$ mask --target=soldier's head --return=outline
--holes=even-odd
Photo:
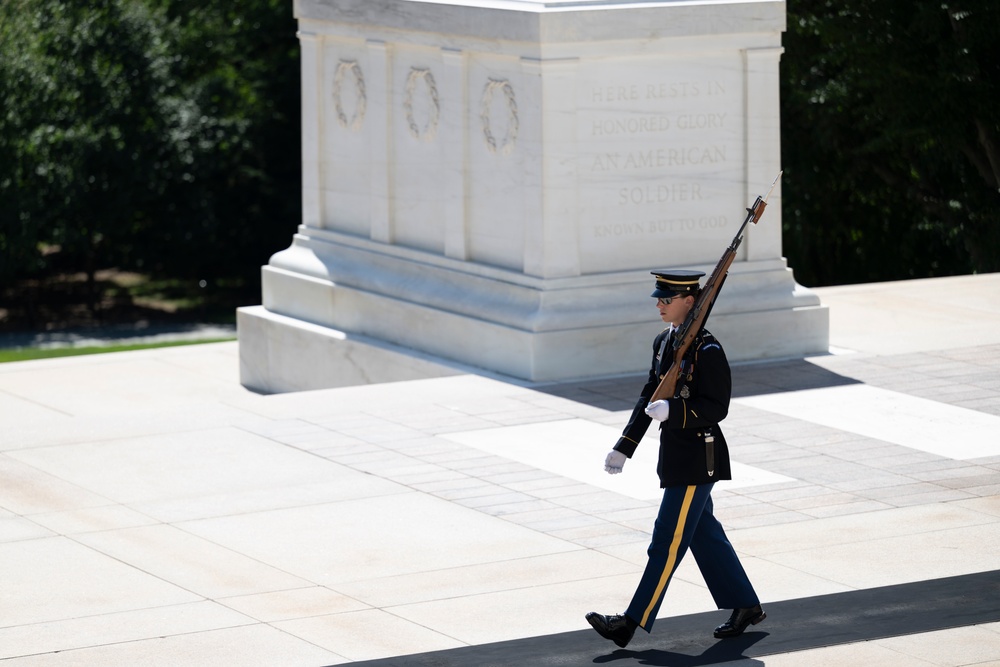
[[[657,299],[657,306],[662,320],[679,326],[692,308],[700,290],[700,278],[704,276],[704,272],[678,269],[668,269],[651,272],[656,280],[655,288],[651,296]]]

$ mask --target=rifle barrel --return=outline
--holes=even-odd
[[[652,396],[650,402],[672,397],[677,383],[681,359],[694,339],[691,329],[695,329],[695,333],[703,327],[709,316],[727,275],[748,224],[752,221],[756,224],[763,212],[769,198],[783,171],[779,171],[765,196],[758,196],[752,206],[746,209],[748,214],[730,245],[723,254],[687,316],[675,336],[671,363]]]

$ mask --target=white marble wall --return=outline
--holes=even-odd
[[[783,1],[632,2],[344,0],[296,0],[302,48],[304,221],[290,248],[274,256],[263,271],[263,307],[241,315],[240,338],[248,340],[244,383],[260,388],[295,387],[285,372],[249,356],[262,337],[279,349],[283,331],[301,321],[313,336],[353,334],[530,380],[543,381],[640,370],[648,364],[648,347],[660,324],[650,298],[650,269],[685,266],[710,270],[731,240],[755,196],[764,192],[780,168],[778,70],[785,17]],[[780,184],[760,225],[749,230],[710,325],[735,360],[825,351],[828,316],[816,297],[797,285],[781,255]],[[324,385],[324,377],[309,377],[301,387]]]

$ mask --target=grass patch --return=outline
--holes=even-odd
[[[226,338],[203,339],[186,341],[175,341],[159,343],[79,347],[53,348],[40,349],[36,348],[10,349],[0,349],[0,363],[97,354],[181,346],[234,341],[236,337]]]

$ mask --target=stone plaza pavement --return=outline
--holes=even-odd
[[[0,364],[0,666],[7,667],[86,665],[286,665],[314,667],[389,658],[576,632],[589,658],[578,664],[716,664],[708,658],[655,662],[601,640],[585,625],[584,613],[623,611],[640,575],[658,500],[653,429],[620,476],[603,473],[603,458],[620,433],[643,380],[638,376],[535,387],[457,370],[434,379],[265,396],[239,386],[237,342]],[[794,650],[726,660],[726,664],[807,667],[825,665],[1000,665],[1000,621],[919,631],[899,630],[864,641],[825,640],[822,614],[799,627],[779,613],[782,604],[823,596],[1000,571],[1000,274],[985,275],[818,289],[831,314],[831,354],[805,359],[734,365],[734,401],[724,425],[734,461],[734,480],[716,485],[716,509],[765,604],[776,611],[753,631],[768,632],[759,646],[782,633],[811,632],[824,640]],[[686,558],[671,583],[656,626],[643,641],[672,651],[671,619],[706,613],[705,646],[712,647],[711,629],[728,615],[715,609],[692,558]],[[863,604],[845,622],[868,625]],[[465,664],[491,664],[465,648]]]

